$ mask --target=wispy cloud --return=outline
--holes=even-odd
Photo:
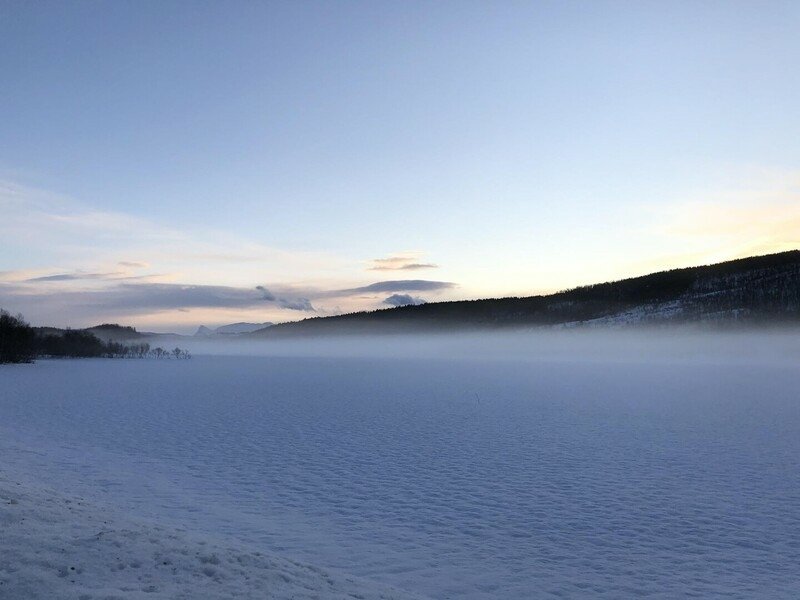
[[[438,268],[438,265],[432,263],[420,261],[420,253],[408,253],[404,254],[398,254],[383,258],[373,259],[370,263],[369,270],[380,271],[411,270],[418,270]]]
[[[392,292],[411,291],[436,291],[450,289],[456,286],[454,283],[449,282],[425,280],[395,280],[391,281],[383,281],[355,288],[347,289],[338,291],[343,295],[347,295],[365,293]]]
[[[426,301],[407,292],[418,291],[436,292],[454,287],[450,282],[418,280],[385,281],[348,289],[301,288],[289,285],[247,287],[148,282],[106,279],[109,274],[99,273],[65,274],[31,278],[21,281],[0,282],[0,306],[32,312],[31,317],[38,321],[47,321],[49,315],[67,316],[80,322],[94,321],[107,318],[128,317],[168,311],[186,311],[192,309],[259,310],[265,311],[271,309],[328,314],[341,312],[338,302],[349,299],[358,301],[366,294],[395,292],[388,297],[372,301],[395,306],[421,303]],[[106,284],[101,287],[69,287],[82,279],[93,281],[99,279]],[[338,299],[333,307],[316,308],[316,301],[326,301]],[[355,309],[370,307],[356,304]]]
[[[112,273],[69,273],[41,276],[28,279],[25,281],[30,283],[41,282],[53,282],[70,281],[93,280],[113,280],[127,277],[125,272],[114,272]]]
[[[316,310],[308,299],[304,298],[288,299],[282,298],[278,300],[280,307],[290,310],[313,312]]]
[[[19,249],[18,255],[29,254],[32,249],[37,257],[37,267],[50,256],[52,271],[60,264],[64,274],[79,271],[87,273],[112,271],[114,266],[129,269],[157,268],[160,272],[174,273],[174,278],[189,282],[198,280],[226,285],[239,285],[265,277],[285,279],[300,271],[309,277],[342,268],[346,261],[325,252],[289,251],[272,247],[223,231],[207,228],[174,227],[125,213],[97,210],[66,197],[0,180],[0,238],[4,246]],[[25,269],[28,265],[4,265],[0,259],[0,268]],[[224,263],[226,268],[208,268],[213,263]]]
[[[316,310],[309,299],[300,297],[294,298],[279,297],[275,295],[263,286],[256,286],[256,290],[260,291],[264,300],[268,302],[276,303],[279,307],[291,310],[313,312]]]
[[[685,199],[670,206],[663,214],[658,229],[659,233],[676,241],[675,246],[683,248],[689,260],[696,262],[712,262],[752,255],[800,248],[800,171],[779,171],[762,169],[747,172],[742,181],[732,184],[729,189],[700,191]]]
[[[109,318],[123,322],[169,322],[170,314],[183,324],[198,314],[236,315],[235,320],[284,320],[302,313],[329,314],[423,301],[414,295],[419,292],[438,294],[455,288],[451,282],[417,279],[363,282],[363,263],[322,252],[299,252],[270,247],[223,231],[172,227],[130,214],[99,210],[59,195],[0,181],[0,247],[11,249],[4,257],[30,257],[29,262],[0,260],[0,288],[0,306],[25,312],[33,322],[80,326]],[[421,258],[421,253],[406,252],[368,262],[377,271],[411,271],[437,267]]]
[[[319,301],[323,300],[373,297],[380,294],[395,292],[416,292],[425,291],[435,293],[455,288],[456,284],[450,282],[427,280],[393,280],[376,282],[371,284],[351,288],[331,289],[320,287],[275,284],[268,287],[262,285],[256,286],[266,300],[281,305],[295,304],[305,306],[312,301]]]
[[[264,304],[264,297],[257,290],[224,286],[161,284],[155,283],[119,283],[100,289],[66,289],[55,291],[40,290],[34,287],[10,284],[0,284],[0,304],[26,306],[40,314],[42,308],[55,314],[62,311],[81,317],[100,318],[107,315],[134,314],[177,309],[202,308],[249,308]]]
[[[390,292],[417,292],[421,291],[436,292],[453,288],[456,285],[450,282],[423,280],[394,280],[377,282],[359,287],[340,289],[327,289],[316,287],[304,287],[283,285],[266,287],[261,285],[255,287],[266,301],[275,303],[284,308],[307,311],[316,310],[312,305],[312,301],[319,300],[355,298],[367,295],[378,294]],[[400,299],[407,296],[400,294],[394,294]]]
[[[775,169],[749,168],[726,174],[725,183],[698,189],[681,195],[648,210],[649,225],[637,232],[640,252],[636,258],[621,256],[614,262],[616,269],[606,269],[601,279],[614,279],[661,270],[713,263],[749,256],[800,248],[800,170],[789,171]],[[603,265],[599,265],[594,274],[603,271]]]
[[[124,267],[136,269],[142,269],[149,268],[149,263],[138,261],[128,261],[122,260],[124,261],[118,261],[117,264]]]

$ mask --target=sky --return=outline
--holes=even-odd
[[[472,2],[281,2],[3,1],[0,10],[0,306],[39,325],[77,326],[116,321],[146,330],[186,332],[237,321],[276,322],[419,302],[546,293],[583,284],[800,247],[800,2]]]

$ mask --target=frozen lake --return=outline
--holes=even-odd
[[[141,517],[234,536],[278,553],[438,598],[657,597],[795,598],[800,585],[800,370],[796,361],[771,361],[509,360],[380,358],[226,357],[199,356],[190,361],[118,360],[42,361],[34,365],[0,367],[0,448],[14,469],[23,469],[70,493],[83,494]]]

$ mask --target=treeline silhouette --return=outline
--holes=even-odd
[[[35,331],[20,317],[15,317],[4,311],[0,311],[0,363],[16,363],[29,362],[35,357]]]
[[[273,338],[338,334],[398,333],[416,331],[445,331],[473,329],[551,326],[557,327],[646,325],[684,323],[707,323],[716,325],[800,323],[800,251],[796,251],[739,259],[718,264],[670,270],[618,281],[584,286],[548,295],[439,302],[325,317],[316,317],[294,322],[274,325],[251,334],[256,337]]]
[[[125,358],[187,359],[192,357],[188,351],[177,347],[171,350],[158,347],[153,348],[147,343],[127,344],[111,341],[103,341],[89,331],[68,329],[55,333],[41,332],[30,326],[21,315],[13,316],[6,311],[0,311],[0,363],[21,363],[30,362],[37,358],[88,358],[92,357]],[[105,327],[116,327],[111,324]]]

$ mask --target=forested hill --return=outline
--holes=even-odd
[[[792,322],[800,324],[800,250],[747,258],[710,265],[671,270],[623,280],[585,286],[549,295],[432,303],[328,317],[321,317],[277,325],[255,332],[251,336],[272,338],[339,333],[385,333],[541,326],[575,327],[582,326],[624,326],[674,323],[749,324]]]

